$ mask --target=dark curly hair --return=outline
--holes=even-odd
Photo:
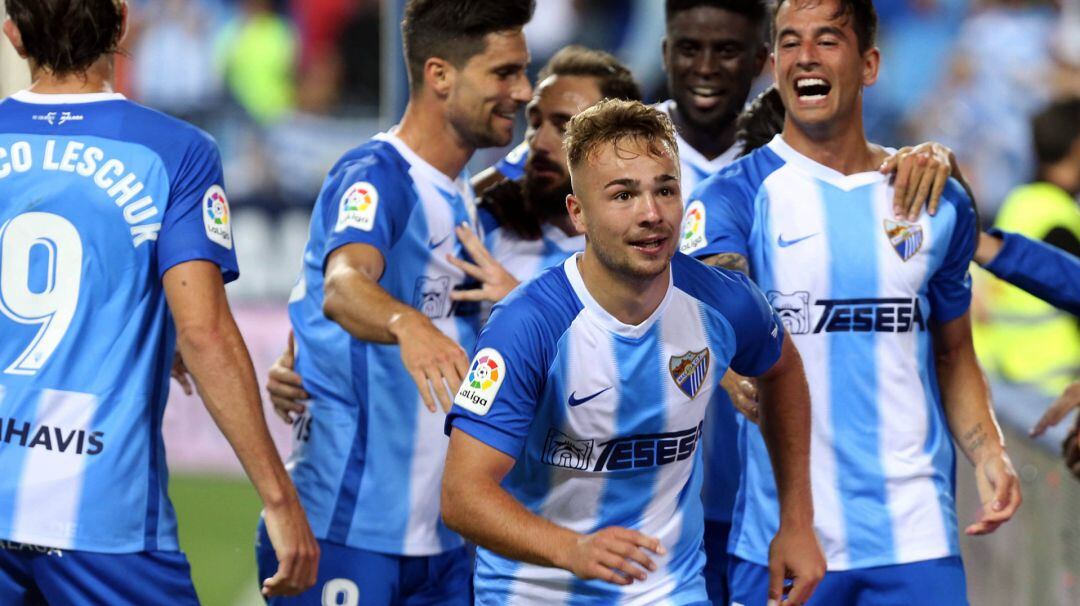
[[[785,119],[785,111],[779,91],[775,86],[771,86],[756,97],[736,120],[736,139],[743,144],[742,156],[758,148],[763,146],[773,139],[775,135],[782,131]]]
[[[123,31],[124,0],[5,0],[6,11],[20,33],[25,51],[35,66],[59,76],[86,72],[99,58],[117,52]]]

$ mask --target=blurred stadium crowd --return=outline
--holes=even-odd
[[[346,150],[396,121],[404,105],[404,94],[392,94],[405,78],[395,31],[403,0],[134,0],[132,31],[126,42],[127,58],[119,65],[118,85],[129,97],[192,122],[212,132],[222,147],[231,199],[236,212],[245,277],[231,293],[245,300],[282,299],[290,289],[306,234],[308,213],[328,166]],[[1010,190],[1032,178],[1034,167],[1030,130],[1031,117],[1055,98],[1080,94],[1080,0],[888,0],[876,3],[880,17],[879,44],[887,57],[878,83],[868,91],[866,106],[868,138],[897,145],[933,139],[954,148],[979,199],[985,222],[991,220]],[[527,31],[535,70],[565,44],[576,43],[613,52],[632,69],[650,102],[665,98],[659,39],[663,36],[663,3],[655,0],[541,0]],[[503,156],[506,150],[484,150],[471,162],[474,173]]]

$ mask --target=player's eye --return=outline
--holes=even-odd
[[[614,199],[620,201],[628,201],[632,199],[632,194],[628,191],[620,191],[614,195]]]

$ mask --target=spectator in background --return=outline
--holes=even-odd
[[[1035,297],[1009,285],[996,281],[985,289],[985,304],[990,323],[983,328],[979,351],[982,362],[1008,381],[1031,384],[1048,395],[1058,395],[1073,381],[1080,377],[1080,328],[1076,317],[1059,311]],[[1054,103],[1032,121],[1034,146],[1038,164],[1035,182],[1015,189],[1006,199],[996,222],[996,228],[1045,242],[1080,257],[1080,209],[1075,198],[1080,191],[1080,99],[1074,98]]]
[[[250,117],[260,124],[271,124],[294,108],[296,94],[294,76],[297,55],[296,34],[285,18],[274,11],[271,0],[244,0],[242,9],[236,20],[228,24],[219,36],[219,59],[222,66],[228,91]]]
[[[208,122],[209,114],[216,106],[221,90],[213,49],[213,27],[210,13],[202,1],[182,0],[162,0],[161,2],[145,3],[141,13],[138,39],[131,45],[134,74],[133,86],[135,95],[141,102],[186,121],[205,127]]]
[[[1039,0],[987,0],[985,8],[973,14],[961,27],[950,71],[927,107],[911,114],[919,119],[914,126],[916,137],[928,137],[940,140],[968,162],[964,172],[981,202],[980,209],[989,216],[995,214],[1009,190],[1028,179],[1034,168],[1030,150],[1030,119],[1049,99],[1052,64],[1051,46],[1056,16],[1052,9]]]

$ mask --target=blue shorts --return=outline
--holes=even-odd
[[[188,606],[198,606],[199,602],[191,579],[190,568],[184,553],[157,551],[122,554],[109,554],[44,548],[0,540],[0,602],[3,606],[80,605],[139,606],[164,603]]]
[[[317,582],[313,588],[298,596],[273,598],[267,601],[270,606],[323,606],[327,604],[340,606],[472,606],[471,585],[473,558],[465,547],[433,556],[413,557],[378,553],[320,540],[320,558]],[[260,520],[256,549],[260,586],[263,579],[272,577],[279,565],[263,524]]]
[[[962,563],[958,556],[897,565],[827,572],[806,606],[828,606],[840,604],[847,606],[904,606],[930,604],[937,606],[968,606],[966,580]],[[730,568],[731,606],[766,606],[768,590],[768,567],[744,561],[732,555]]]
[[[728,569],[729,557],[727,549],[731,526],[731,522],[724,522],[705,520],[704,533],[704,546],[706,554],[704,573],[708,595],[713,606],[728,606],[730,599],[730,594],[728,582]]]

